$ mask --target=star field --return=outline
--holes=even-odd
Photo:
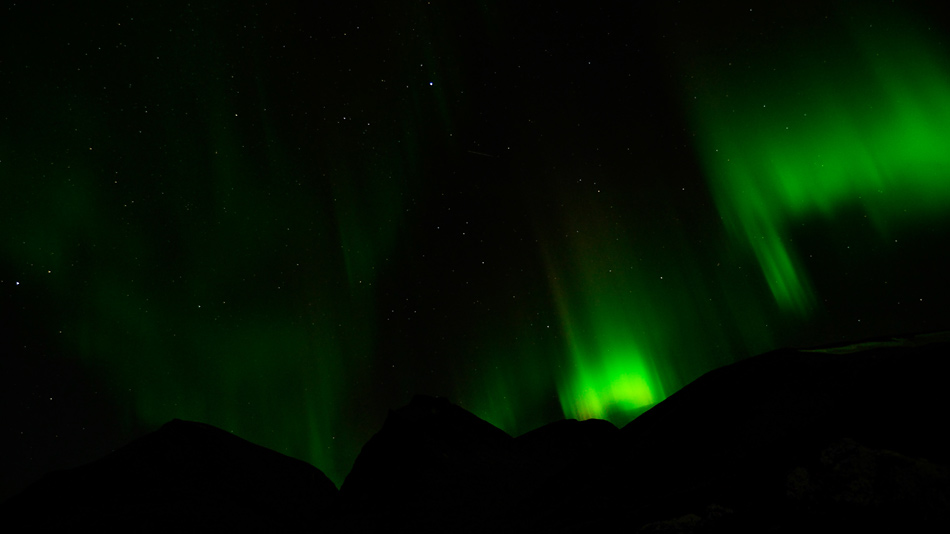
[[[711,369],[779,347],[814,345],[946,328],[947,209],[950,204],[950,100],[948,32],[933,2],[814,3],[788,8],[737,3],[549,3],[531,8],[501,2],[271,3],[246,0],[139,6],[107,1],[93,7],[8,5],[0,16],[0,222],[0,308],[3,314],[1,375],[5,498],[49,470],[88,462],[175,417],[208,423],[315,465],[339,485],[357,454],[387,414],[418,393],[444,396],[515,436],[556,419],[599,417],[622,425]]]

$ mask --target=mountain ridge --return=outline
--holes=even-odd
[[[205,424],[176,420],[89,465],[49,474],[30,488],[0,504],[0,515],[7,524],[28,520],[44,527],[87,525],[108,530],[124,530],[130,525],[144,525],[143,530],[225,528],[232,530],[324,531],[358,532],[383,528],[416,532],[537,531],[565,532],[608,527],[620,515],[632,529],[690,531],[802,530],[816,521],[842,525],[947,526],[949,440],[934,421],[945,418],[950,401],[942,382],[950,353],[945,333],[894,341],[862,341],[860,351],[780,349],[708,372],[620,429],[605,420],[560,420],[514,437],[444,398],[416,395],[407,406],[390,411],[381,429],[366,444],[339,490],[319,469]]]

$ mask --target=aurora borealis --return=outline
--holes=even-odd
[[[916,27],[898,18],[882,28],[851,22],[840,42],[801,43],[800,55],[784,60],[773,59],[773,72],[752,81],[742,74],[723,76],[694,98],[693,107],[701,127],[703,156],[718,208],[731,232],[748,240],[779,307],[805,315],[814,307],[816,297],[796,247],[785,240],[791,224],[816,218],[833,219],[845,208],[858,205],[883,241],[898,227],[917,224],[921,217],[939,215],[947,208],[950,192],[945,171],[950,165],[950,80],[947,59],[933,54],[938,47],[919,34]]]
[[[561,417],[606,418],[620,426],[710,369],[768,350],[946,328],[948,207],[950,203],[950,35],[931,3],[864,2],[797,6],[795,13],[734,3],[545,4],[531,9],[500,2],[357,2],[349,6],[302,3],[273,5],[247,0],[142,7],[102,1],[92,10],[11,5],[0,15],[0,83],[4,99],[0,136],[0,302],[3,308],[3,380],[7,494],[49,470],[91,460],[174,417],[206,422],[317,466],[338,484],[387,413],[419,393],[445,396],[515,436]]]

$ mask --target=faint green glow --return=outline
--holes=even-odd
[[[950,69],[917,36],[920,32],[895,23],[887,29],[859,28],[832,48],[800,42],[791,62],[769,56],[769,68],[735,69],[724,61],[710,60],[717,67],[690,100],[701,133],[700,148],[717,206],[732,235],[749,243],[777,304],[784,310],[806,316],[816,300],[802,254],[793,241],[794,226],[817,216],[833,222],[844,213],[859,213],[886,239],[897,225],[911,224],[942,212],[950,200]]]
[[[465,408],[512,435],[519,435],[549,422],[558,413],[547,413],[542,403],[553,391],[552,384],[554,380],[550,363],[561,348],[550,335],[550,329],[543,323],[524,321],[524,315],[514,310],[507,316],[502,316],[497,324],[489,325],[486,346],[480,349],[479,360],[486,362],[476,377],[457,380],[461,387],[455,394]],[[516,338],[498,336],[498,332],[503,332],[506,324],[520,324],[528,326],[518,333]]]

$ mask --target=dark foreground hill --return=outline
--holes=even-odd
[[[173,420],[159,429],[136,440],[95,462],[73,469],[53,472],[19,494],[4,502],[0,511],[3,523],[26,527],[32,531],[48,531],[56,527],[75,532],[85,526],[93,530],[128,531],[181,531],[275,530],[294,531],[309,528],[331,512],[337,491],[335,485],[319,470],[307,463],[251,443],[215,427],[201,423]]]
[[[947,530],[950,520],[948,409],[950,398],[946,384],[950,344],[942,334],[807,351],[779,350],[709,372],[621,429],[605,421],[558,421],[515,438],[444,399],[418,396],[407,406],[390,412],[381,430],[366,444],[339,492],[318,469],[206,425],[177,420],[90,465],[51,474],[0,506],[2,524],[34,530],[91,528],[98,531],[217,530],[321,532],[582,532],[614,530],[657,532],[813,531],[817,528]]]

